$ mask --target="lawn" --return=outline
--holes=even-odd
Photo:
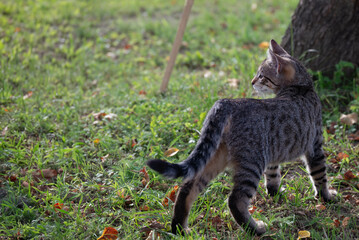
[[[147,159],[162,158],[174,162],[184,161],[195,145],[205,115],[215,101],[221,98],[254,97],[250,82],[266,52],[261,43],[273,38],[280,42],[299,0],[260,0],[247,1],[229,0],[197,0],[194,5],[167,92],[163,95],[159,91],[162,78],[185,1],[175,0],[161,1],[73,0],[59,1],[37,0],[2,0],[0,6],[0,239],[98,239],[107,226],[117,229],[119,239],[181,239],[169,233],[175,189],[181,180],[167,180],[144,166]],[[359,169],[358,124],[347,125],[340,122],[340,114],[359,113],[359,75],[339,88],[333,87],[332,82],[340,83],[342,63],[333,79],[325,78],[319,73],[314,73],[317,77],[316,87],[323,103],[323,126],[330,184],[338,192],[337,203],[325,204],[313,197],[313,190],[304,165],[300,163],[287,164],[282,167],[284,194],[271,198],[266,194],[262,180],[250,209],[254,217],[268,223],[268,232],[259,239],[297,239],[300,230],[309,231],[313,239],[359,239]],[[229,212],[227,198],[231,188],[231,174],[226,171],[214,180],[194,204],[189,220],[191,231],[184,239],[253,239],[234,222]]]

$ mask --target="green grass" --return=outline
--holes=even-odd
[[[175,163],[186,158],[195,145],[205,114],[216,100],[221,98],[250,97],[252,93],[250,81],[266,52],[257,45],[272,38],[280,41],[298,1],[236,1],[199,0],[195,2],[167,94],[159,94],[161,80],[183,7],[183,1],[114,1],[46,1],[4,0],[0,5],[0,238],[43,239],[97,239],[106,226],[118,229],[120,239],[138,239],[147,236],[145,227],[152,226],[154,237],[158,232],[163,240],[174,237],[169,233],[173,202],[163,207],[162,200],[180,180],[167,180],[148,169],[149,181],[143,181],[144,174],[140,172],[148,158],[164,158],[164,151],[173,146],[180,150],[178,154],[167,159]],[[358,176],[358,142],[350,141],[348,135],[358,130],[356,125],[348,127],[338,123],[340,114],[359,111],[357,77],[344,93],[327,87],[329,80],[319,75],[318,89],[324,104],[323,122],[325,127],[333,126],[335,130],[325,135],[331,185],[338,190],[338,203],[325,205],[327,209],[319,211],[314,207],[321,203],[314,198],[310,182],[301,165],[289,164],[283,167],[285,193],[280,196],[268,197],[262,183],[252,204],[257,207],[252,215],[268,224],[268,231],[262,239],[297,239],[299,229],[310,231],[313,239],[359,239],[359,194],[358,177],[347,181],[343,176],[349,169]],[[194,204],[189,220],[191,232],[185,239],[253,239],[236,225],[228,210],[226,199],[231,188],[231,175],[226,172],[215,179]],[[227,83],[230,78],[239,79],[239,86],[234,88]],[[334,160],[341,151],[349,155],[339,162]],[[109,120],[93,113],[102,113],[117,115]],[[343,226],[343,217],[349,217],[348,226]],[[63,204],[61,209],[55,209],[54,204]],[[339,221],[339,227],[333,225],[335,220]],[[339,68],[336,80],[341,76]]]

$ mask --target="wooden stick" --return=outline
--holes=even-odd
[[[173,69],[178,52],[181,44],[184,33],[189,16],[194,0],[186,0],[185,7],[181,17],[180,23],[177,32],[176,37],[174,41],[172,49],[168,63],[166,67],[165,73],[162,82],[160,90],[163,94],[166,91],[171,74]]]

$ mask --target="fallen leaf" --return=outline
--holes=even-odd
[[[120,198],[125,199],[124,193],[125,195],[125,189],[121,189],[119,190],[118,190],[117,194]]]
[[[107,159],[109,156],[109,154],[106,155],[100,158],[102,163],[104,163]]]
[[[175,202],[176,198],[176,193],[179,187],[177,184],[175,187],[174,185],[174,187],[170,193],[169,198],[172,202]]]
[[[1,135],[1,136],[5,136],[6,135],[8,130],[8,126],[7,126],[2,130]]]
[[[144,177],[141,181],[141,182],[144,188],[148,183],[149,181],[149,176],[147,171],[146,168],[147,167],[143,167],[139,172],[143,174],[144,176]]]
[[[111,113],[107,114],[105,117],[104,115],[104,119],[110,121],[115,118],[117,117],[117,115],[113,113]]]
[[[269,46],[269,42],[265,41],[261,42],[258,46],[262,49],[267,49]]]
[[[54,206],[55,209],[62,209],[64,204],[62,203],[55,203]]]
[[[175,148],[170,148],[166,151],[165,151],[164,155],[167,157],[170,157],[176,155],[178,153],[179,149]]]
[[[309,231],[303,230],[304,231],[300,231],[298,232],[298,236],[297,240],[300,239],[305,238],[309,238],[311,236]]]
[[[349,200],[353,198],[353,196],[349,194],[347,195],[345,195],[344,198],[345,200]]]
[[[12,182],[16,182],[17,180],[17,176],[15,175],[11,175],[9,178],[10,181]]]
[[[149,209],[150,208],[146,205],[140,207],[140,211],[148,211]]]
[[[356,178],[356,176],[352,173],[353,172],[349,170],[345,173],[344,174],[344,179],[349,181],[350,180]]]
[[[222,225],[223,223],[223,221],[220,216],[216,216],[211,219],[212,225]]]
[[[338,161],[340,161],[349,157],[349,155],[345,153],[341,152],[339,153],[338,153],[337,157],[336,157]]]
[[[30,184],[26,181],[23,181],[22,184],[23,187],[27,188],[29,185]]]
[[[340,221],[338,219],[334,219],[336,220],[333,220],[333,224],[335,227],[339,227],[340,225]]]
[[[162,203],[163,206],[168,206],[168,204],[169,200],[172,200],[170,201],[175,202],[176,197],[176,193],[178,190],[179,186],[177,185],[173,187],[172,191],[168,194],[166,196],[163,200]]]
[[[124,47],[124,49],[128,50],[132,48],[132,45],[128,44],[127,43]]]
[[[358,121],[358,114],[356,113],[352,113],[347,115],[343,114],[341,115],[340,120],[341,123],[345,124],[350,126],[357,123]]]
[[[350,217],[345,217],[342,222],[342,225],[344,228],[347,227],[348,223],[349,225]]]
[[[147,240],[155,240],[160,239],[160,233],[156,232],[155,230],[151,230],[151,232],[150,230],[146,239]]]
[[[33,178],[37,181],[38,181],[43,178],[49,179],[48,180],[53,178],[57,176],[58,174],[56,170],[52,169],[41,169],[43,170],[38,170],[32,173]]]
[[[295,196],[294,195],[290,193],[288,196],[288,198],[290,201],[294,201],[295,200]]]
[[[116,240],[118,237],[118,231],[114,228],[110,227],[106,227],[103,232],[102,235],[96,240]]]
[[[142,90],[140,90],[139,93],[139,95],[146,95],[148,93],[146,91]]]
[[[348,140],[355,141],[359,141],[359,131],[356,132],[348,135]]]
[[[249,213],[252,214],[254,213],[257,208],[256,206],[252,206],[252,207],[248,209]]]
[[[136,139],[132,139],[131,142],[131,146],[132,148],[137,144]]]
[[[40,171],[42,176],[45,178],[50,179],[57,176],[57,171],[53,169],[44,169]]]
[[[102,120],[104,116],[105,117],[107,114],[103,112],[97,112],[99,113],[95,113],[91,114],[95,117],[93,118],[97,120]]]
[[[325,210],[326,208],[323,204],[319,204],[315,206],[316,210],[321,211]]]
[[[32,93],[34,92],[30,91],[25,95],[23,97],[24,100],[29,98],[34,94]]]
[[[330,126],[331,127],[327,128],[327,133],[331,134],[335,134],[336,127],[335,129],[336,125],[337,127],[337,122],[331,122]]]

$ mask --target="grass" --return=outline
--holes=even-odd
[[[137,239],[146,237],[150,229],[155,229],[149,234],[154,238],[159,234],[162,240],[174,237],[169,233],[173,202],[169,201],[169,206],[163,206],[162,201],[180,181],[165,179],[149,170],[145,176],[143,168],[148,158],[166,158],[163,153],[172,146],[180,150],[176,155],[166,159],[175,162],[185,159],[194,146],[205,114],[216,100],[221,98],[250,97],[252,93],[250,81],[266,52],[257,45],[273,38],[279,41],[289,23],[291,15],[298,1],[235,1],[199,0],[195,2],[167,94],[159,94],[159,87],[183,6],[183,1],[168,1],[152,0],[150,4],[145,1],[44,1],[5,0],[0,3],[0,80],[0,239],[97,239],[106,226],[118,229],[120,239]],[[346,173],[350,170],[358,176],[358,142],[350,140],[350,135],[357,131],[357,124],[349,127],[338,122],[340,113],[359,112],[357,78],[352,80],[352,86],[345,90],[345,95],[326,86],[331,81],[319,74],[318,89],[324,106],[323,119],[326,140],[325,149],[327,153],[331,186],[338,190],[338,203],[325,205],[326,210],[315,209],[321,202],[315,199],[305,169],[296,163],[283,166],[283,185],[286,189],[282,196],[269,197],[265,192],[262,181],[251,207],[255,218],[263,220],[269,227],[264,239],[297,239],[299,230],[309,230],[313,239],[359,239],[359,194],[358,177],[347,180]],[[231,178],[228,171],[216,178],[194,204],[189,220],[191,231],[186,239],[253,239],[236,225],[228,210],[226,199],[231,188]],[[227,79],[238,79],[238,87],[231,87]],[[341,78],[339,66],[337,77]]]

